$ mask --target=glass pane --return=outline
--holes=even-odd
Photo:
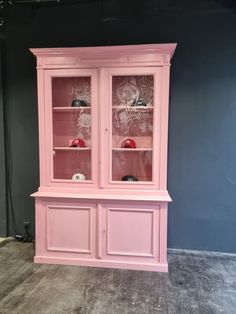
[[[91,180],[91,95],[91,77],[56,77],[52,79],[53,122],[53,145],[54,165],[53,169],[54,179],[63,179],[77,181]]]
[[[76,181],[91,180],[91,155],[90,151],[82,151],[56,150],[54,154],[54,179],[66,179],[71,180],[74,175],[74,180]]]
[[[153,137],[153,123],[154,75],[139,75],[137,76],[113,76],[112,81],[112,181],[152,181],[152,159]]]
[[[139,151],[135,152],[127,151],[113,151],[112,156],[113,161],[112,166],[112,179],[115,181],[152,181],[152,151]]]
[[[80,100],[82,106],[90,106],[91,102],[91,77],[54,77],[52,80],[52,99],[54,107],[70,107],[76,105],[76,101],[73,105],[73,101]]]

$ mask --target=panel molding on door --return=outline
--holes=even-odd
[[[54,251],[73,252],[87,254],[92,254],[93,246],[92,239],[93,241],[94,233],[93,226],[94,224],[92,216],[93,208],[86,206],[47,206],[47,235],[46,239],[47,243],[47,251]]]
[[[106,255],[110,256],[115,255],[115,256],[144,257],[152,258],[156,257],[158,242],[156,226],[159,212],[154,209],[112,207],[108,206],[106,209]]]

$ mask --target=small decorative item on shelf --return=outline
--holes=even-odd
[[[84,140],[77,138],[73,140],[69,146],[70,147],[86,147]]]
[[[87,101],[78,99],[74,99],[72,102],[71,107],[87,107],[88,105]]]
[[[121,148],[136,148],[136,142],[132,139],[126,139],[124,140],[123,140],[121,144]]]
[[[139,99],[133,103],[133,106],[147,106],[146,102],[144,100],[140,99]]]
[[[86,180],[86,176],[84,174],[80,173],[76,173],[72,176],[72,180],[75,181],[81,181]]]
[[[139,180],[135,177],[131,175],[127,175],[123,177],[122,176],[122,181],[137,181]]]

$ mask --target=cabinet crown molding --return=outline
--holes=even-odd
[[[31,48],[30,51],[38,58],[37,67],[40,68],[47,68],[61,66],[68,67],[76,67],[83,64],[97,66],[103,62],[104,65],[113,64],[111,65],[120,64],[124,66],[133,65],[138,65],[142,63],[149,65],[169,64],[175,50],[177,44],[173,43],[174,44],[159,44],[137,45],[111,46],[85,47],[55,48]]]
[[[94,59],[94,52],[96,52],[97,57],[105,55],[103,54],[116,55],[120,55],[120,56],[132,54],[138,55],[139,54],[158,54],[169,53],[171,58],[174,53],[175,49],[177,45],[176,43],[171,43],[167,44],[155,44],[133,45],[107,46],[82,47],[50,48],[31,48],[30,51],[37,57],[45,57],[66,56],[70,56],[74,55],[89,58],[91,55]]]

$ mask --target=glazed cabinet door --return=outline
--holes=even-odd
[[[159,172],[161,128],[161,111],[162,67],[137,67],[135,68],[113,68],[101,70],[102,86],[100,99],[103,99],[103,106],[107,109],[101,114],[102,128],[102,146],[108,149],[103,149],[102,164],[102,173],[105,174],[102,178],[102,185],[107,188],[150,189],[159,188]]]
[[[84,187],[96,187],[98,178],[98,131],[97,127],[98,123],[97,119],[98,111],[98,77],[96,69],[59,69],[54,70],[45,70],[44,77],[45,101],[45,141],[46,155],[45,174],[48,185],[65,186]]]
[[[160,239],[159,234],[159,217],[160,215],[158,206],[133,204],[134,205],[123,205],[118,203],[116,204],[115,203],[103,205],[101,210],[102,214],[100,235],[102,244],[100,248],[101,254],[101,258],[112,261],[135,262],[157,263],[159,255],[159,243]]]

